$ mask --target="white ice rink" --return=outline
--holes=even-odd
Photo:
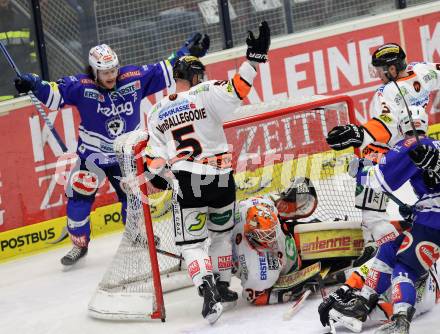
[[[247,305],[241,300],[236,308],[224,314],[215,325],[211,326],[200,316],[202,301],[193,287],[166,294],[165,298],[167,314],[167,320],[164,324],[159,321],[137,322],[114,322],[91,319],[87,314],[87,304],[119,244],[120,234],[115,234],[92,241],[89,253],[83,263],[69,271],[63,272],[59,260],[71,246],[66,247],[0,265],[0,334],[115,334],[208,333],[229,334],[242,333],[259,334],[296,333],[301,334],[326,332],[319,322],[317,310],[321,298],[318,294],[307,300],[304,307],[289,321],[283,321],[282,316],[288,305],[278,305],[262,307],[255,307]],[[438,304],[432,311],[413,320],[412,334],[431,334],[440,333],[439,324],[440,308]],[[241,292],[239,281],[233,278],[232,288]],[[375,324],[366,325],[365,333],[374,333]],[[338,328],[338,333],[350,333],[346,329]]]

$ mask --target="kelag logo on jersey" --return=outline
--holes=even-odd
[[[104,102],[105,100],[104,96],[98,91],[93,89],[87,88],[84,91],[84,97],[91,99],[97,100],[100,102]]]
[[[109,136],[109,137],[113,139],[125,132],[126,125],[125,120],[119,117],[115,117],[106,121],[106,129]]]
[[[141,85],[139,80],[137,80],[135,81],[130,83],[119,88],[118,90],[120,94],[125,95],[129,94],[134,93],[141,88]]]
[[[100,113],[106,116],[116,116],[124,113],[129,116],[129,115],[133,114],[134,109],[133,108],[131,101],[127,102],[123,104],[119,104],[116,108],[115,104],[111,104],[111,108],[107,107],[102,107],[100,103],[98,106],[97,113]]]

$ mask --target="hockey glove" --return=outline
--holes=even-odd
[[[403,219],[408,222],[412,222],[414,219],[414,211],[412,206],[405,204],[400,206],[399,207],[399,212]]]
[[[353,289],[347,286],[348,285],[343,285],[329,295],[325,297],[321,303],[318,308],[318,312],[320,317],[321,322],[324,327],[329,325],[329,313],[335,303],[341,301],[350,299],[352,294]]]
[[[426,170],[428,169],[437,173],[440,171],[440,154],[438,150],[433,147],[425,145],[419,145],[414,149],[409,152],[410,158],[417,167]]]
[[[35,91],[41,83],[41,79],[38,75],[30,73],[26,73],[15,79],[14,82],[16,88],[19,93],[27,93],[30,91]]]
[[[429,170],[424,170],[422,175],[423,177],[424,182],[427,188],[432,189],[433,189],[438,185],[440,184],[440,177],[439,173]]]
[[[246,58],[250,61],[252,61],[260,63],[264,63],[268,60],[268,56],[267,56],[270,44],[270,29],[266,21],[262,21],[259,26],[259,35],[256,39],[252,31],[248,31],[248,36],[246,40],[246,43],[248,47],[246,53]]]
[[[349,147],[356,147],[356,148],[361,146],[363,142],[364,136],[363,128],[352,124],[347,125],[334,127],[328,134],[326,140],[328,144],[332,149],[337,150],[341,150],[345,149]]]
[[[199,58],[204,56],[207,52],[209,48],[210,44],[210,39],[208,35],[199,33],[198,32],[193,34],[189,38],[180,49],[175,52],[168,58],[173,65],[175,61],[181,57],[191,55]]]

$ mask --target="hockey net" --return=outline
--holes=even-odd
[[[290,100],[243,106],[234,113],[243,117],[226,123],[224,127],[233,157],[233,162],[238,200],[270,193],[277,193],[287,188],[294,177],[306,176],[311,180],[318,194],[318,206],[309,220],[330,221],[338,220],[359,222],[361,218],[360,211],[354,208],[355,182],[346,172],[348,163],[354,154],[353,150],[331,151],[324,139],[329,130],[340,124],[355,123],[352,99],[346,96],[326,97],[317,96],[300,102]],[[143,171],[142,153],[147,145],[147,135],[140,130],[120,136],[114,145],[121,167],[128,196],[127,222],[118,250],[89,304],[89,312],[92,317],[111,319],[141,319],[156,318],[165,319],[165,308],[163,300],[163,292],[192,285],[178,249],[174,244],[174,228],[172,218],[171,192],[157,190],[142,177]]]

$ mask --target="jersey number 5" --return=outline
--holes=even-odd
[[[172,131],[173,138],[177,143],[176,149],[179,155],[185,154],[189,154],[190,156],[195,157],[202,153],[202,148],[198,140],[194,138],[190,137],[184,138],[186,136],[190,135],[195,132],[193,125],[189,125],[177,129]]]

